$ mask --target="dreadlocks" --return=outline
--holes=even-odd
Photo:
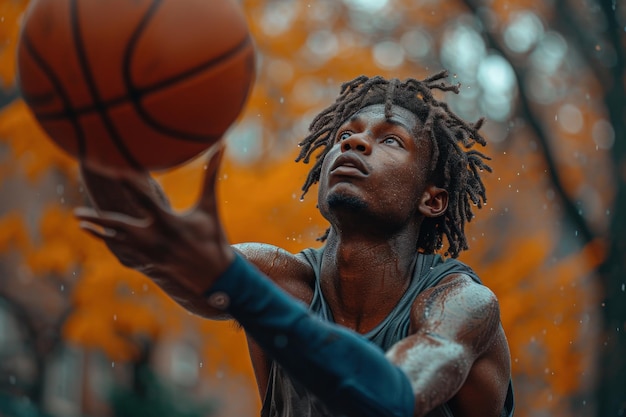
[[[421,81],[410,78],[402,82],[397,79],[387,80],[379,76],[371,78],[361,76],[343,84],[336,102],[324,110],[309,125],[310,134],[299,144],[301,151],[296,161],[308,163],[314,152],[321,148],[302,188],[304,196],[310,187],[319,181],[322,164],[327,153],[332,148],[337,131],[344,121],[363,108],[375,104],[385,104],[385,117],[392,117],[392,105],[398,105],[414,113],[422,123],[423,132],[432,142],[433,154],[430,168],[431,178],[434,184],[447,190],[449,194],[449,204],[444,216],[424,219],[419,235],[417,249],[430,254],[442,248],[444,234],[450,244],[446,254],[456,258],[462,250],[469,249],[464,231],[465,223],[471,221],[473,214],[470,202],[480,208],[486,200],[486,190],[479,173],[484,170],[491,172],[491,168],[483,161],[491,159],[472,148],[475,143],[485,146],[487,141],[477,132],[484,122],[482,118],[472,125],[464,121],[449,109],[448,105],[435,99],[432,90],[459,92],[459,86],[441,81],[449,75],[445,70]],[[328,230],[320,240],[326,240]]]

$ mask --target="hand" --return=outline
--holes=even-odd
[[[80,227],[105,243],[125,266],[135,269],[150,277],[166,291],[169,287],[184,288],[197,295],[206,291],[234,259],[234,252],[227,240],[218,216],[215,189],[219,166],[224,150],[223,144],[215,144],[210,155],[201,195],[195,206],[187,212],[180,214],[174,213],[158,194],[147,190],[145,176],[131,170],[114,173],[108,172],[98,172],[99,176],[125,190],[125,196],[133,200],[134,213],[130,214],[112,211],[99,211],[81,206],[75,210],[75,215],[80,221]]]

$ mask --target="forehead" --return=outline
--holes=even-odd
[[[410,132],[415,132],[418,126],[418,119],[414,113],[400,106],[393,105],[391,109],[391,118],[385,118],[385,104],[375,104],[362,108],[347,120],[344,123],[357,120],[366,120],[374,122],[385,122],[402,126],[403,127]]]

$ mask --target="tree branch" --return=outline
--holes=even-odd
[[[525,81],[525,72],[517,66],[511,64],[513,69],[514,73],[520,93],[519,98],[520,108],[522,117],[528,122],[538,141],[543,154],[548,171],[549,177],[564,207],[566,218],[569,218],[580,235],[587,243],[593,241],[596,236],[567,193],[561,180],[556,162],[548,139],[549,135],[547,131],[537,116],[533,112],[532,107],[526,94],[527,88]],[[495,50],[510,62],[513,62],[490,31],[485,30],[484,35],[486,40],[491,48]],[[484,27],[489,27],[478,11],[478,7],[473,0],[463,0],[468,8],[476,16],[483,21]]]

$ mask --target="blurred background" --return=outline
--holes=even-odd
[[[341,83],[362,74],[422,79],[442,69],[449,70],[451,83],[461,83],[461,93],[442,96],[460,116],[470,121],[486,116],[484,131],[494,173],[486,177],[488,203],[467,227],[471,249],[459,258],[473,266],[499,297],[503,322],[511,348],[518,417],[569,416],[626,416],[626,114],[625,73],[626,4],[619,0],[241,0],[258,48],[258,79],[244,113],[227,135],[228,152],[220,178],[220,204],[231,242],[261,241],[296,251],[318,244],[315,240],[327,227],[315,209],[315,189],[301,201],[301,188],[310,166],[293,163],[311,118],[335,99]],[[71,211],[86,200],[75,163],[46,138],[21,100],[15,84],[15,47],[26,0],[0,0],[0,416],[20,417],[129,416],[257,416],[260,405],[242,331],[230,323],[207,322],[185,312],[145,278],[120,266],[101,244],[80,231]],[[188,208],[197,197],[204,160],[200,158],[157,177],[178,210]]]

